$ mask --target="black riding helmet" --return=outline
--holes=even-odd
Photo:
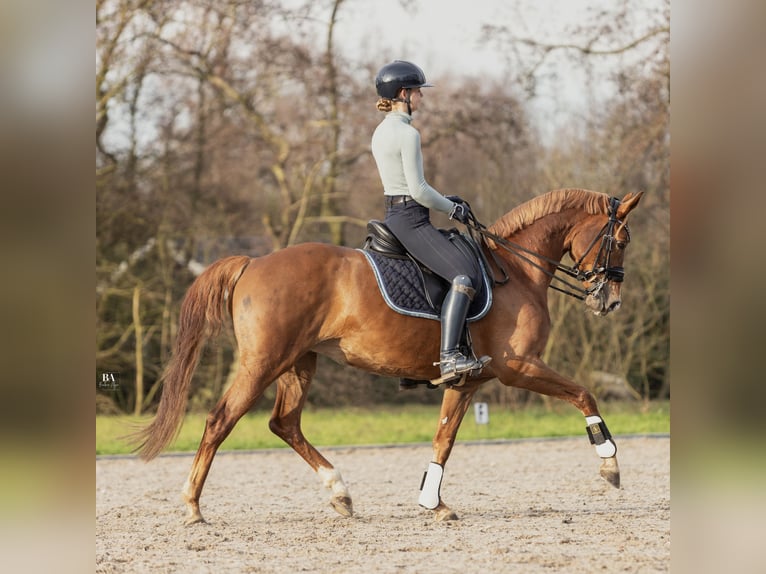
[[[395,101],[402,101],[407,103],[409,110],[410,94],[409,90],[424,87],[433,87],[433,85],[427,82],[423,70],[416,65],[410,62],[401,60],[396,60],[383,66],[377,74],[375,82],[378,95],[382,97]],[[405,99],[397,98],[397,94],[403,88],[407,90]]]

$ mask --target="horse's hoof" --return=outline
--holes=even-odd
[[[440,508],[435,509],[435,517],[436,521],[441,522],[454,521],[459,520],[457,514],[449,508],[445,506],[446,507]]]
[[[184,522],[184,526],[189,526],[195,524],[205,524],[207,523],[204,519],[201,514],[197,513],[196,515],[191,515],[186,518]]]
[[[350,497],[345,496],[343,497],[334,497],[330,500],[330,504],[333,509],[341,515],[345,517],[349,517],[353,516],[353,509],[352,502]]]
[[[610,484],[614,487],[620,489],[620,473],[616,458],[617,457],[602,458],[602,464],[600,468],[600,475]]]

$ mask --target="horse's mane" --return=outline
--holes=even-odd
[[[557,213],[570,209],[581,209],[590,214],[608,213],[609,203],[609,195],[602,193],[584,189],[570,189],[553,190],[532,199],[514,208],[499,219],[489,227],[489,231],[501,237],[508,237],[514,233],[523,229],[542,217],[550,214]]]

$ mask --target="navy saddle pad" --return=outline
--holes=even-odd
[[[399,313],[411,316],[439,320],[442,302],[450,287],[449,283],[415,261],[405,254],[402,246],[381,222],[371,221],[368,227],[369,234],[362,251],[372,268],[382,295],[389,307]],[[467,321],[472,322],[483,318],[491,308],[492,300],[491,285],[484,262],[473,239],[460,233],[456,230],[439,230],[461,249],[469,251],[479,262],[482,278],[481,284],[476,290],[476,295],[469,308]]]

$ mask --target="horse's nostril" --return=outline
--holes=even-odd
[[[611,303],[608,308],[608,312],[612,312],[617,310],[620,307],[621,303],[619,300]]]

